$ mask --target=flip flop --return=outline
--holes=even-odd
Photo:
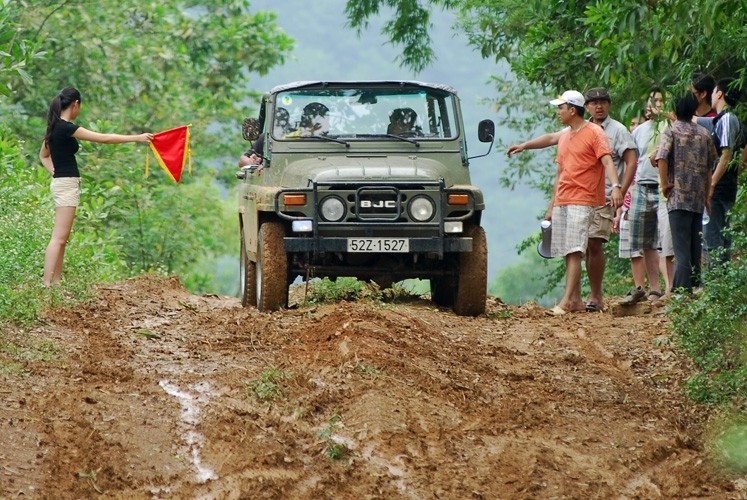
[[[603,309],[596,302],[590,301],[586,303],[585,308],[587,312],[603,312]]]
[[[551,310],[552,314],[556,316],[558,316],[563,315],[568,313],[568,311],[567,311],[558,305],[555,305]]]

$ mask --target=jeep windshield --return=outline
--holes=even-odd
[[[275,95],[272,135],[275,140],[301,140],[321,136],[351,140],[367,140],[404,141],[416,144],[420,141],[454,139],[459,135],[455,96],[446,90],[435,88],[397,85],[389,87],[308,88],[292,89],[279,92]]]

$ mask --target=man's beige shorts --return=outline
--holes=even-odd
[[[604,205],[606,206],[596,207],[594,210],[589,228],[589,232],[588,237],[601,239],[608,243],[612,230],[614,216],[615,212],[611,205]]]
[[[78,177],[62,177],[60,178],[54,178],[51,183],[51,190],[54,202],[56,207],[79,207],[81,190],[81,179]]]

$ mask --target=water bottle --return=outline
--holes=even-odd
[[[543,220],[540,225],[541,227],[541,239],[538,245],[538,251],[539,255],[545,258],[551,258],[551,237],[552,233],[551,228],[551,221],[547,220]]]

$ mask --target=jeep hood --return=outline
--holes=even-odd
[[[307,186],[314,182],[333,181],[416,180],[420,181],[444,178],[447,185],[469,183],[468,169],[462,166],[449,168],[439,161],[413,156],[382,156],[361,158],[334,157],[306,159],[298,160],[280,167],[283,171],[280,184],[286,187]]]

